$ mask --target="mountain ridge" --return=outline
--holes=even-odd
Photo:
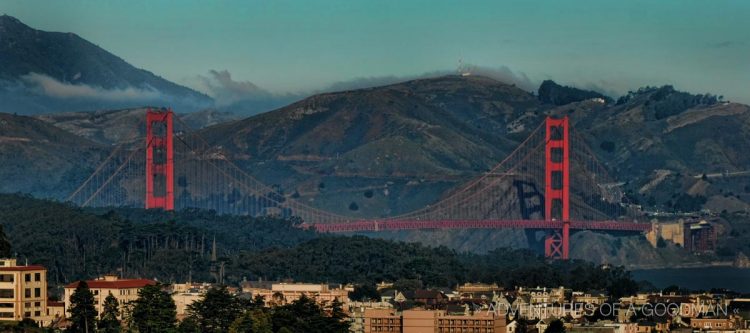
[[[146,101],[168,101],[192,108],[208,106],[212,100],[206,95],[164,79],[146,70],[134,67],[121,58],[80,37],[74,33],[50,32],[34,29],[26,25],[16,18],[6,15],[0,15],[0,63],[4,64],[0,69],[0,88],[3,88],[6,102],[0,104],[0,110],[5,109],[27,114],[89,109],[116,108]]]

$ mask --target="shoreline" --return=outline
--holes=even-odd
[[[730,267],[740,269],[750,269],[746,267],[736,267],[733,261],[715,261],[713,262],[707,262],[685,263],[670,265],[660,265],[656,264],[650,265],[647,264],[643,265],[626,265],[625,268],[630,271],[643,270],[675,269],[701,268],[724,267]]]

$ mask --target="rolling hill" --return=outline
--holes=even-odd
[[[542,120],[544,107],[533,95],[516,87],[482,77],[446,77],[417,80],[381,87],[317,95],[274,111],[246,119],[207,128],[200,132],[213,146],[221,146],[225,153],[259,178],[271,184],[276,184],[289,193],[298,193],[303,200],[314,201],[319,207],[360,216],[383,216],[415,209],[436,200],[444,191],[490,168],[511,151]],[[349,209],[351,201],[359,207],[355,212]]]
[[[34,117],[74,134],[96,142],[109,145],[124,142],[128,142],[145,137],[145,119],[146,107],[141,107],[129,109],[93,111],[89,112],[68,112],[39,115]],[[236,115],[211,109],[206,109],[196,112],[178,115],[182,121],[192,129],[199,129],[236,119]]]
[[[36,196],[63,199],[92,172],[100,160],[108,155],[109,148],[63,130],[35,118],[0,113],[0,180],[0,192],[23,192]]]
[[[681,196],[706,199],[694,209],[708,208],[714,211],[743,212],[750,201],[749,177],[722,177],[722,173],[742,171],[749,165],[745,144],[750,141],[750,108],[746,105],[717,101],[712,96],[687,94],[671,87],[645,88],[614,101],[580,99],[581,91],[555,88],[554,100],[572,101],[561,105],[542,101],[546,98],[485,77],[448,76],[410,81],[386,86],[316,95],[276,110],[244,119],[224,122],[204,128],[198,132],[223,153],[266,184],[277,185],[282,192],[317,207],[355,217],[391,216],[431,204],[457,186],[486,171],[516,147],[547,115],[571,115],[577,133],[582,135],[613,177],[622,181],[630,199],[650,209],[671,210],[687,207],[681,204]],[[140,109],[93,113],[63,114],[33,118],[5,115],[14,132],[7,128],[4,137],[30,137],[6,147],[29,146],[24,162],[11,169],[6,166],[14,151],[9,147],[1,171],[20,178],[23,163],[50,166],[38,167],[36,184],[28,184],[20,179],[4,185],[3,191],[22,191],[59,199],[62,189],[74,187],[72,180],[85,178],[103,155],[89,152],[91,161],[80,161],[87,153],[69,146],[91,147],[95,153],[105,145],[137,135]],[[464,251],[487,251],[499,246],[522,247],[539,236],[518,231],[466,231],[418,231],[381,236],[444,245]],[[606,250],[603,261],[626,264],[630,261],[679,262],[680,249],[671,249],[671,254],[637,249],[648,245],[636,239],[624,240],[616,247],[606,235],[584,234],[593,248]],[[732,224],[722,228],[723,236],[731,237]],[[573,251],[574,256],[585,256],[587,249]],[[69,170],[63,178],[59,170]]]

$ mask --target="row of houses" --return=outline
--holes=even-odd
[[[243,297],[263,297],[267,306],[283,305],[305,296],[326,307],[335,301],[342,302],[350,317],[352,333],[381,332],[467,332],[542,333],[554,320],[562,320],[568,332],[607,333],[639,333],[692,331],[732,333],[750,333],[747,329],[750,316],[750,299],[728,294],[704,293],[685,295],[653,293],[642,293],[614,300],[601,291],[575,291],[563,287],[551,288],[542,287],[505,289],[494,284],[464,284],[452,290],[421,290],[403,291],[395,290],[392,284],[383,283],[378,286],[380,299],[361,302],[349,300],[349,293],[355,289],[352,285],[340,285],[255,281],[229,288],[230,292]],[[55,325],[63,326],[70,304],[69,300],[80,282],[65,285],[61,302],[48,299],[46,269],[38,265],[19,265],[15,259],[0,259],[0,319],[17,321],[28,318],[44,326]],[[139,290],[158,282],[147,279],[122,279],[115,275],[106,275],[86,282],[93,295],[96,310],[101,314],[105,298],[112,294],[121,305],[121,317],[126,315],[132,302],[137,299]],[[213,285],[206,283],[171,284],[171,294],[176,306],[178,319],[185,318],[189,305],[201,298]],[[597,320],[596,311],[601,315]]]
[[[353,321],[352,328],[353,332],[441,332],[445,329],[450,332],[497,332],[498,328],[504,326],[507,333],[542,333],[554,320],[560,320],[569,332],[626,333],[683,332],[689,331],[734,333],[739,332],[748,333],[748,320],[750,316],[750,299],[734,294],[718,293],[699,293],[687,295],[652,293],[643,293],[614,300],[602,291],[576,291],[564,288],[518,288],[506,290],[493,284],[474,284],[468,283],[451,290],[419,290],[408,292],[391,291],[392,285],[379,285],[383,296],[380,302],[355,303],[351,313]],[[440,320],[432,320],[436,330],[415,331],[415,311],[422,315],[438,318],[450,318],[459,326],[443,327]],[[477,320],[485,320],[481,327],[476,327]]]

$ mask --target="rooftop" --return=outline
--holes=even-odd
[[[39,265],[30,265],[26,266],[16,266],[4,267],[0,267],[0,271],[30,271],[45,270],[47,269],[43,266]]]
[[[156,281],[151,280],[147,279],[118,279],[116,280],[87,280],[86,283],[90,289],[120,289],[141,288],[150,285],[155,285]],[[77,281],[72,283],[65,286],[65,288],[77,288],[81,281]]]

